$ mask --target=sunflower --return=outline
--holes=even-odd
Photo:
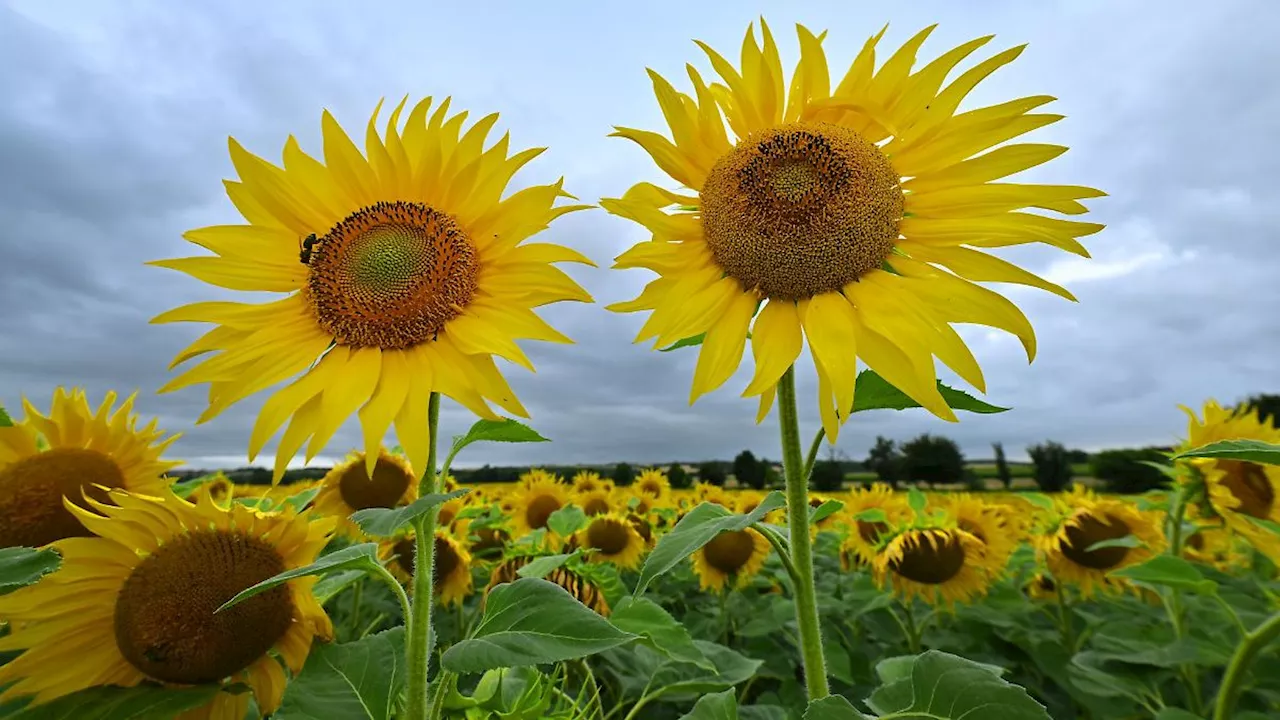
[[[722,592],[731,582],[736,588],[742,588],[760,571],[771,550],[770,544],[759,532],[752,528],[736,531],[722,531],[716,537],[693,553],[692,558],[693,569],[699,580],[700,587],[706,591]]]
[[[599,474],[593,471],[583,470],[576,473],[572,480],[572,486],[574,491],[580,493],[585,493],[602,490],[610,493],[614,488],[614,484],[612,480],[602,478]]]
[[[736,505],[733,495],[722,487],[707,483],[699,482],[694,489],[694,498],[693,507],[695,507],[703,502],[709,502],[720,505],[727,509],[733,509]]]
[[[583,574],[566,566],[561,566],[547,575],[542,579],[560,586],[581,603],[601,616],[609,616],[611,609],[601,587]],[[485,600],[494,588],[500,584],[513,582],[519,579],[518,570],[537,558],[537,555],[516,555],[505,560],[494,568],[484,592]]]
[[[540,468],[533,468],[527,472],[520,475],[518,481],[518,487],[525,488],[542,483],[563,483],[563,479],[554,473],[545,470]]]
[[[154,420],[139,430],[133,408],[134,394],[113,410],[117,395],[109,391],[96,411],[91,409],[83,389],[73,388],[70,393],[60,387],[55,390],[48,417],[42,414],[24,397],[24,419],[9,427],[0,428],[0,518],[0,547],[38,547],[63,538],[87,536],[91,534],[65,506],[64,497],[84,507],[84,495],[100,500],[108,498],[104,488],[121,488],[132,492],[158,495],[170,484],[162,475],[182,462],[161,459],[161,455],[179,435],[164,436]]]
[[[594,516],[586,526],[578,533],[577,540],[579,547],[591,549],[587,556],[590,561],[611,563],[622,569],[633,569],[637,566],[646,547],[646,543],[632,521],[617,512]]]
[[[213,355],[172,380],[161,391],[209,382],[211,403],[199,419],[204,422],[245,397],[302,374],[266,401],[252,431],[248,449],[251,461],[288,419],[275,459],[275,479],[305,442],[307,459],[315,456],[350,415],[358,411],[370,474],[382,439],[391,423],[413,466],[425,467],[428,455],[428,399],[434,391],[450,397],[483,418],[498,420],[490,401],[511,414],[528,415],[492,360],[495,355],[533,369],[515,339],[571,342],[537,316],[532,308],[564,300],[592,301],[589,295],[553,263],[590,261],[576,251],[553,244],[520,244],[559,216],[587,206],[555,206],[556,199],[567,196],[559,183],[532,187],[502,198],[512,174],[542,151],[534,148],[508,156],[508,137],[483,148],[498,115],[488,115],[463,132],[467,112],[450,115],[448,98],[429,115],[430,97],[413,106],[400,130],[404,100],[393,110],[381,136],[376,128],[381,102],[368,123],[364,156],[327,111],[322,118],[324,163],[306,154],[291,136],[284,146],[282,168],[255,156],[231,139],[230,154],[240,180],[225,182],[228,195],[248,223],[195,229],[184,237],[215,255],[152,262],[230,290],[288,293],[269,303],[201,302],[167,311],[152,322],[195,321],[217,325],[176,357],[175,365],[207,352]]]
[[[66,505],[96,537],[67,538],[51,545],[63,556],[60,568],[37,583],[0,598],[0,615],[11,621],[11,633],[0,640],[0,651],[25,650],[19,657],[0,668],[0,685],[14,682],[0,696],[0,702],[29,694],[36,705],[97,685],[133,686],[149,681],[178,686],[243,683],[252,688],[258,707],[268,715],[279,707],[287,678],[275,652],[292,673],[301,671],[314,637],[332,638],[332,624],[311,593],[316,577],[298,578],[216,614],[215,610],[239,592],[278,573],[310,564],[327,542],[333,521],[309,519],[291,512],[263,514],[238,505],[221,509],[207,496],[194,505],[166,490],[157,498],[111,490],[107,502],[87,501],[100,516],[67,501]],[[185,716],[237,720],[245,716],[249,696],[220,692],[209,706]]]
[[[671,489],[667,474],[662,470],[650,468],[642,471],[633,486],[632,490],[638,494],[646,495],[657,501],[665,501],[669,496]]]
[[[615,508],[615,491],[600,487],[595,489],[584,491],[580,491],[575,495],[574,502],[583,509],[586,515],[594,516],[610,512]],[[625,507],[625,504],[620,506]]]
[[[967,532],[982,542],[985,547],[989,567],[1003,571],[1019,543],[1020,536],[1006,506],[989,503],[982,499],[966,493],[958,493],[949,496],[945,502],[945,509],[955,521],[958,528]]]
[[[1165,540],[1159,520],[1153,513],[1141,511],[1131,504],[1120,500],[1098,497],[1090,490],[1077,488],[1055,501],[1056,517],[1044,533],[1034,538],[1037,551],[1057,582],[1078,585],[1083,596],[1091,596],[1095,591],[1112,592],[1121,589],[1123,584],[1110,581],[1106,573],[1144,562],[1164,550]],[[1099,542],[1120,540],[1131,535],[1136,542],[1133,547],[1114,545],[1090,549]]]
[[[463,599],[474,592],[471,572],[472,558],[466,547],[446,529],[437,529],[435,533],[433,589],[441,605],[448,606],[462,603]],[[379,545],[380,555],[394,576],[405,584],[412,583],[415,552],[415,536],[410,533],[393,538],[384,539]]]
[[[439,505],[438,509],[437,520],[438,526],[448,528],[457,520],[459,513],[467,507],[465,496],[460,496],[449,500]]]
[[[992,567],[984,543],[970,533],[957,527],[928,527],[907,529],[893,535],[883,546],[872,561],[873,578],[880,587],[890,586],[896,595],[908,602],[917,596],[930,604],[952,605],[957,602],[965,602],[986,592],[997,569]]]
[[[314,500],[313,510],[320,515],[337,518],[341,532],[353,537],[360,537],[361,533],[357,525],[349,519],[355,511],[370,508],[392,508],[411,503],[417,496],[417,478],[406,460],[379,448],[372,473],[368,472],[368,463],[364,452],[352,453],[345,461],[332,468],[321,481],[320,489]]]
[[[1061,115],[1029,113],[1054,98],[1041,95],[959,113],[956,109],[978,82],[1019,55],[1021,47],[1004,51],[943,84],[950,71],[992,36],[967,42],[912,73],[918,50],[934,27],[917,34],[875,71],[875,48],[884,31],[870,38],[833,91],[820,36],[798,25],[801,60],[788,87],[772,34],[762,22],[763,48],[749,27],[742,49],[742,71],[701,42],[723,84],[709,84],[690,66],[693,96],[678,92],[664,77],[649,72],[673,140],[651,131],[619,127],[615,135],[637,142],[666,174],[688,190],[674,192],[639,182],[618,199],[602,199],[605,210],[644,225],[654,236],[617,257],[614,268],[646,268],[659,274],[635,300],[609,306],[616,312],[653,311],[635,339],[663,346],[704,333],[689,401],[722,385],[738,369],[749,331],[756,370],[743,396],[760,396],[760,420],[768,413],[780,377],[796,361],[806,335],[817,368],[822,424],[831,443],[852,407],[857,358],[944,420],[957,419],[937,390],[933,354],[978,390],[986,390],[980,366],[951,324],[977,322],[1018,336],[1031,360],[1036,343],[1030,322],[1010,301],[973,281],[1010,282],[1034,286],[1074,300],[1069,292],[982,250],[1039,241],[1088,257],[1076,237],[1098,232],[1103,226],[1025,212],[1029,207],[1072,215],[1087,212],[1079,200],[1104,195],[1087,187],[992,182],[1059,156],[1066,147],[1004,142],[1060,119]]]
[[[520,488],[512,500],[513,508],[511,515],[512,523],[517,536],[522,536],[536,530],[546,528],[548,520],[551,514],[570,503],[570,491],[568,487],[552,478],[535,478]]]
[[[1246,545],[1242,546],[1242,538],[1223,527],[1200,525],[1185,538],[1182,549],[1185,557],[1192,560],[1213,566],[1221,571],[1230,573],[1248,566],[1251,558]]]
[[[193,502],[204,496],[208,496],[217,504],[224,507],[230,504],[236,495],[237,487],[223,472],[217,471],[205,479],[187,498]]]
[[[1188,480],[1190,494],[1196,500],[1202,515],[1221,517],[1228,528],[1245,538],[1257,549],[1275,562],[1280,563],[1280,536],[1256,523],[1253,519],[1280,522],[1280,467],[1230,459],[1196,458],[1188,463],[1195,471]],[[1280,429],[1260,419],[1256,409],[1246,408],[1227,409],[1210,400],[1205,403],[1202,422],[1190,408],[1182,407],[1189,417],[1188,437],[1178,450],[1186,450],[1220,440],[1235,439],[1251,439],[1271,443],[1280,443]]]
[[[846,571],[853,565],[870,564],[875,557],[881,536],[887,534],[892,526],[898,525],[909,516],[910,511],[905,501],[886,484],[875,483],[869,487],[855,489],[848,494],[841,516],[846,521],[846,533],[841,548]]]

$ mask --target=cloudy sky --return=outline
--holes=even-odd
[[[1013,337],[964,330],[988,377],[988,401],[1016,409],[951,425],[918,411],[866,413],[843,429],[838,449],[861,458],[877,433],[901,440],[923,432],[946,433],[973,457],[989,457],[992,440],[1019,457],[1026,445],[1049,438],[1086,449],[1172,442],[1186,427],[1176,404],[1280,390],[1276,359],[1280,354],[1280,159],[1275,119],[1280,116],[1280,4],[1265,2],[1005,2],[821,3],[615,3],[67,2],[28,0],[0,5],[0,401],[13,410],[24,393],[44,408],[55,385],[84,385],[95,402],[107,390],[140,391],[139,410],[184,435],[173,454],[201,467],[242,465],[252,419],[264,398],[252,398],[203,426],[192,425],[204,402],[203,387],[157,397],[172,356],[201,332],[200,326],[148,326],[148,319],[173,305],[219,297],[218,291],[178,273],[142,265],[147,260],[199,253],[179,237],[188,228],[238,221],[219,181],[235,176],[226,153],[227,135],[273,160],[290,132],[318,154],[320,111],[328,107],[346,127],[361,128],[378,99],[450,94],[473,113],[500,112],[515,146],[551,148],[516,178],[517,186],[567,178],[567,188],[585,201],[618,195],[640,179],[668,184],[638,147],[607,135],[614,124],[659,129],[662,119],[643,69],[650,66],[679,83],[687,61],[709,72],[693,37],[734,56],[747,25],[762,13],[775,29],[787,67],[797,58],[793,23],[830,31],[825,46],[834,72],[842,73],[868,35],[890,22],[883,48],[892,48],[927,24],[940,23],[921,56],[927,60],[966,39],[996,33],[990,52],[1029,42],[1022,59],[997,73],[970,98],[981,105],[1039,93],[1060,98],[1049,109],[1068,118],[1027,138],[1073,148],[1026,180],[1093,185],[1111,194],[1091,205],[1106,230],[1085,240],[1095,259],[1085,261],[1045,247],[1005,255],[1075,291],[1078,305],[1035,290],[1009,290],[1037,327],[1040,355],[1030,367]],[[567,216],[539,237],[584,251],[603,268],[570,269],[600,304],[553,306],[543,315],[578,341],[575,346],[526,346],[539,372],[512,367],[507,375],[551,444],[478,447],[458,464],[692,460],[730,457],[743,448],[777,458],[777,421],[753,424],[754,403],[738,398],[749,369],[691,408],[686,403],[695,355],[657,352],[630,343],[643,317],[611,315],[600,306],[634,296],[649,275],[604,269],[623,248],[647,236],[639,227],[598,210]],[[817,427],[811,371],[799,381],[805,437]],[[459,407],[445,403],[442,435],[458,434],[471,421]],[[340,455],[359,442],[353,422],[334,438],[329,453]]]

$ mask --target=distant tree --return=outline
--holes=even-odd
[[[816,491],[828,493],[838,492],[843,489],[844,474],[840,461],[836,459],[826,459],[815,462],[810,478],[810,486]]]
[[[1071,484],[1072,478],[1071,462],[1068,457],[1068,452],[1064,446],[1056,442],[1049,441],[1029,447],[1027,451],[1031,457],[1034,464],[1034,479],[1038,487],[1045,492],[1059,492],[1066,489]]]
[[[997,442],[993,444],[995,456],[995,461],[997,476],[1003,487],[1007,490],[1011,488],[1012,482],[1012,476],[1003,450],[1002,443]]]
[[[733,473],[740,486],[746,486],[756,489],[763,489],[765,482],[764,467],[749,450],[745,450],[736,456],[733,462]]]
[[[768,488],[779,487],[785,485],[785,480],[781,473],[774,467],[774,464],[766,460],[761,460],[761,464],[764,468],[764,485]]]
[[[1084,464],[1090,462],[1090,456],[1088,452],[1080,449],[1068,449],[1067,452],[1068,462],[1075,464]]]
[[[680,463],[673,463],[668,469],[667,473],[670,486],[675,489],[684,489],[690,487],[692,483],[692,479]]]
[[[720,463],[716,462],[705,462],[699,465],[698,472],[699,480],[703,482],[718,486],[724,486],[726,479],[726,473]]]
[[[1147,461],[1168,464],[1168,459],[1159,448],[1142,448],[1140,449],[1120,449],[1106,450],[1095,454],[1092,459],[1091,468],[1093,476],[1104,482],[1107,490],[1114,493],[1137,494],[1166,486],[1168,479],[1157,469],[1141,463]]]
[[[621,462],[616,464],[612,472],[611,476],[616,486],[627,486],[631,485],[635,477],[635,470],[627,463]]]
[[[903,456],[897,449],[894,442],[881,436],[877,436],[875,445],[870,451],[867,459],[864,464],[867,469],[875,473],[880,481],[887,483],[896,489],[903,469]]]
[[[1280,395],[1272,394],[1256,394],[1247,398],[1241,405],[1251,409],[1257,410],[1261,421],[1268,422],[1273,425],[1280,425]]]
[[[903,461],[903,478],[909,481],[924,482],[930,485],[959,483],[964,481],[964,458],[957,444],[951,439],[926,433],[902,445]]]

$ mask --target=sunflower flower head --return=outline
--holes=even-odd
[[[721,593],[728,587],[743,588],[761,570],[772,548],[768,541],[755,529],[749,527],[739,531],[723,531],[691,555],[693,568],[701,588],[705,591]]]
[[[875,483],[870,486],[853,490],[847,495],[841,515],[845,525],[845,536],[841,546],[841,558],[846,571],[856,565],[867,565],[875,558],[882,536],[888,534],[891,528],[900,525],[909,518],[911,511],[903,497],[885,483]]]
[[[435,532],[433,589],[439,603],[444,606],[457,605],[474,592],[472,577],[472,556],[465,544],[447,529],[441,528]],[[413,577],[416,539],[412,533],[383,540],[379,545],[379,553],[395,577],[405,584],[411,583]]]
[[[575,492],[584,493],[602,490],[608,492],[613,490],[614,484],[612,480],[603,478],[596,472],[588,470],[582,470],[575,474],[572,480],[572,486]]]
[[[518,489],[513,501],[512,522],[517,538],[537,530],[547,529],[547,524],[551,514],[571,503],[571,492],[568,486],[560,482],[553,476],[533,478]]]
[[[1126,583],[1107,576],[1110,572],[1141,563],[1163,551],[1165,542],[1160,519],[1155,513],[1140,510],[1132,504],[1118,499],[1100,497],[1088,489],[1078,487],[1055,500],[1056,516],[1033,541],[1039,556],[1057,582],[1077,586],[1085,598],[1098,592],[1113,593],[1126,589]]]
[[[161,494],[168,485],[163,474],[182,462],[162,459],[163,453],[180,435],[165,436],[154,420],[139,429],[132,394],[116,407],[116,393],[108,393],[96,410],[90,407],[85,391],[76,387],[69,392],[62,387],[56,388],[48,415],[42,414],[25,396],[22,402],[25,416],[10,427],[0,428],[0,518],[0,548],[20,546],[38,547],[57,540],[91,534],[65,504],[66,499],[85,509],[85,496],[105,502],[108,489],[115,488],[151,495]]]
[[[636,493],[646,495],[658,502],[667,501],[671,488],[666,472],[660,469],[648,468],[643,470],[633,484],[631,489]]]
[[[265,402],[248,441],[251,460],[287,422],[276,452],[275,479],[305,444],[307,460],[315,457],[349,416],[359,415],[370,474],[381,441],[391,424],[413,465],[423,467],[428,457],[428,400],[433,391],[448,396],[484,419],[499,419],[490,403],[516,416],[527,414],[493,362],[496,356],[533,369],[516,339],[570,342],[533,313],[536,307],[564,300],[591,301],[590,296],[554,263],[591,261],[573,250],[553,244],[523,242],[559,216],[586,206],[556,205],[565,194],[559,181],[503,196],[513,174],[542,151],[536,149],[509,154],[509,136],[484,147],[498,116],[489,115],[465,128],[467,112],[451,112],[449,99],[433,107],[430,97],[408,109],[402,100],[379,130],[380,103],[367,124],[363,154],[328,112],[322,114],[323,160],[308,155],[291,136],[285,144],[281,166],[256,157],[232,139],[229,151],[239,179],[225,182],[227,194],[246,222],[191,230],[184,237],[214,254],[153,262],[224,289],[285,294],[268,303],[206,302],[175,308],[152,322],[209,322],[216,326],[177,356],[175,366],[202,355],[207,357],[164,386],[162,392],[208,382],[209,404],[201,423],[248,396],[295,377]]]
[[[1035,96],[961,112],[957,109],[980,81],[1021,54],[1021,46],[1004,51],[956,74],[958,64],[991,40],[990,36],[967,42],[916,69],[916,54],[934,27],[919,32],[876,68],[876,50],[884,31],[870,38],[834,88],[820,35],[798,25],[800,62],[788,82],[771,30],[761,21],[762,40],[748,28],[739,67],[700,42],[718,78],[708,82],[690,65],[691,94],[682,93],[658,73],[649,73],[671,136],[622,126],[614,134],[638,143],[681,189],[673,191],[644,182],[601,204],[607,211],[645,226],[654,236],[618,256],[614,268],[645,268],[658,274],[636,299],[609,306],[617,312],[650,312],[635,341],[664,345],[702,335],[689,401],[723,385],[739,367],[749,332],[755,372],[743,395],[760,399],[759,419],[769,412],[780,376],[796,361],[806,340],[816,364],[822,425],[833,443],[852,406],[858,359],[940,418],[957,419],[937,390],[934,355],[967,382],[985,392],[982,369],[951,324],[977,322],[1019,337],[1030,361],[1035,353],[1035,333],[1025,316],[1006,298],[975,283],[1008,282],[1034,286],[1074,300],[1067,290],[985,252],[989,249],[1039,241],[1087,257],[1077,238],[1100,231],[1101,225],[1056,218],[1087,212],[1081,200],[1104,194],[1088,187],[1000,182],[1004,178],[1053,159],[1067,149],[1058,145],[1006,142],[1061,119],[1061,115],[1031,112],[1054,98]]]
[[[379,448],[371,474],[365,453],[360,451],[351,453],[346,460],[333,467],[321,481],[319,491],[314,500],[313,509],[319,515],[336,518],[340,532],[351,537],[362,537],[359,527],[349,518],[356,511],[369,508],[393,508],[408,504],[417,498],[417,477],[405,458]]]
[[[870,562],[873,578],[880,587],[889,587],[896,596],[909,602],[918,597],[929,604],[951,606],[958,602],[967,602],[984,594],[1004,568],[995,564],[986,544],[970,532],[960,527],[944,508],[927,508],[924,496],[913,492],[909,502],[910,514],[895,510],[896,523],[888,523],[885,530],[877,532],[876,551]]]
[[[619,513],[609,513],[593,516],[577,535],[577,545],[588,550],[588,559],[593,562],[610,562],[621,569],[635,569],[647,547],[646,542],[631,520]]]

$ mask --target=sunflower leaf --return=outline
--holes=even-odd
[[[350,516],[351,520],[356,523],[365,534],[376,537],[392,537],[407,527],[418,518],[439,505],[466,494],[470,490],[465,488],[446,493],[435,493],[423,496],[408,505],[396,508],[367,508],[357,511]]]
[[[498,668],[545,664],[585,657],[636,639],[636,635],[617,628],[607,620],[586,607],[561,587],[542,579],[524,578],[499,585],[488,594],[483,618],[469,638],[455,644],[444,653],[441,662],[445,668],[457,673],[478,673]]]
[[[577,506],[571,504],[566,505],[551,513],[547,521],[547,527],[558,536],[566,538],[579,531],[586,524],[586,516],[583,510]]]
[[[1107,548],[1117,547],[1122,548],[1134,548],[1141,547],[1144,543],[1134,535],[1130,534],[1118,538],[1103,540],[1092,544],[1085,549],[1086,553]]]
[[[362,570],[369,573],[374,572],[379,565],[377,558],[378,547],[376,543],[361,543],[320,557],[314,563],[283,572],[256,584],[240,592],[217,609],[216,613],[238,604],[254,596],[292,580],[308,576],[320,576],[335,572],[349,570]]]
[[[1146,562],[1109,573],[1111,577],[1122,577],[1138,583],[1153,586],[1161,586],[1185,590],[1202,594],[1216,594],[1219,585],[1214,581],[1205,577],[1194,564],[1182,558],[1170,555],[1157,555]]]
[[[659,348],[659,352],[668,352],[687,347],[694,347],[702,344],[705,338],[706,333],[699,333],[699,334],[679,340],[667,347],[663,348]]]
[[[908,505],[917,515],[921,514],[925,509],[927,505],[927,497],[918,488],[912,487],[908,492]]]
[[[685,662],[667,661],[657,668],[652,677],[654,688],[658,688],[653,697],[661,696],[676,702],[694,700],[706,694],[725,690],[749,680],[764,663],[759,660],[749,658],[726,646],[702,640],[694,640],[694,645],[707,659],[714,666],[714,670],[705,670]]]
[[[627,596],[616,605],[611,613],[610,620],[616,627],[643,637],[643,643],[673,660],[690,663],[707,670],[714,671],[715,667],[694,643],[688,630],[660,605],[646,598]]]
[[[293,494],[284,500],[284,504],[290,506],[296,512],[300,512],[319,494],[320,488],[318,485]]]
[[[885,512],[882,508],[869,508],[856,513],[853,517],[858,520],[862,520],[868,522],[887,522],[887,516]]]
[[[184,480],[173,482],[170,486],[171,491],[179,497],[185,499],[189,498],[193,493],[205,484],[219,477],[219,473],[212,473]]]
[[[185,712],[207,704],[221,690],[215,685],[181,688],[150,685],[140,685],[133,687],[94,687],[61,697],[47,703],[29,707],[8,718],[12,720],[64,720],[71,717],[77,720],[169,720]]]
[[[1039,508],[1047,510],[1052,510],[1054,506],[1054,501],[1047,494],[1036,492],[1018,493],[1018,496],[1026,500]]]
[[[1280,445],[1251,439],[1236,439],[1219,441],[1183,451],[1173,455],[1173,459],[1208,458],[1237,460],[1272,465],[1280,465]]]
[[[866,720],[867,716],[858,711],[846,698],[838,695],[833,695],[808,703],[802,720]]]
[[[395,714],[395,700],[405,684],[404,649],[404,627],[397,627],[351,643],[339,644],[315,644],[301,672],[287,687],[281,707],[271,718],[281,720],[324,720],[337,717],[358,720],[386,720]]]
[[[810,508],[809,517],[810,524],[816,524],[844,508],[844,503],[838,500],[826,500],[821,505],[816,508]]]
[[[0,548],[0,595],[34,583],[47,574],[55,571],[60,567],[61,557],[56,551],[49,549],[39,549],[24,547],[12,547],[8,548]]]
[[[855,398],[852,413],[881,409],[903,410],[922,406],[872,370],[864,370],[857,375],[855,387]],[[987,403],[959,390],[953,389],[938,380],[937,387],[947,405],[953,409],[981,414],[991,414],[1005,412],[1011,408],[997,406]]]
[[[312,589],[312,593],[318,604],[323,605],[367,574],[361,570],[347,570],[329,574],[324,576],[316,582]]]
[[[0,405],[0,427],[11,427],[15,425],[11,418],[7,413],[2,405]]]
[[[731,688],[718,693],[705,695],[698,700],[690,712],[682,716],[679,720],[739,720],[738,709],[734,690]]]
[[[517,570],[517,576],[522,577],[542,578],[561,567],[577,552],[573,553],[559,554],[538,557]]]
[[[865,703],[883,720],[918,720],[922,718],[937,720],[958,720],[962,718],[989,717],[1004,720],[1051,720],[1046,708],[1030,696],[1025,689],[1005,680],[989,666],[936,650],[931,650],[914,657],[908,674],[895,667],[894,680],[881,685]]]
[[[705,502],[694,508],[660,539],[642,567],[635,594],[640,595],[654,578],[664,573],[708,543],[722,532],[742,530],[763,518],[769,512],[785,506],[785,498],[781,492],[773,491],[767,495],[755,509],[747,514],[734,514],[717,504]]]

